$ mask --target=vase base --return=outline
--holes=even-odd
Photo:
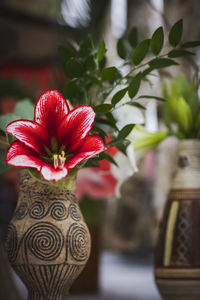
[[[28,300],[66,300],[69,293],[69,290],[73,282],[79,275],[85,266],[83,265],[78,266],[74,265],[67,265],[63,264],[57,265],[33,265],[13,265],[13,267],[27,287],[29,292]]]
[[[60,295],[52,296],[44,296],[46,297],[36,294],[38,293],[32,292],[34,293],[29,293],[28,298],[28,300],[67,300],[67,298],[62,298],[64,297]]]
[[[199,300],[200,298],[200,287],[199,280],[189,280],[191,281],[185,280],[176,280],[176,282],[173,278],[172,280],[168,279],[169,280],[163,279],[156,279],[156,283],[158,288],[161,295],[164,300]]]

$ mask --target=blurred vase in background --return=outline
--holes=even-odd
[[[200,298],[200,288],[199,284],[200,276],[200,141],[190,139],[188,140],[183,140],[179,142],[176,170],[168,196],[164,211],[163,217],[160,228],[160,233],[158,239],[157,247],[155,251],[155,280],[160,293],[165,300],[176,300],[174,299],[195,300]]]

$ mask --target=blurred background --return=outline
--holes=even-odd
[[[137,26],[143,37],[149,37],[158,26],[162,25],[167,31],[178,19],[183,18],[184,24],[184,36],[192,40],[200,39],[200,2],[196,0],[100,0],[1,0],[0,5],[0,113],[5,114],[13,111],[18,101],[28,97],[34,103],[41,94],[47,90],[56,89],[62,92],[66,83],[57,49],[58,44],[66,45],[73,41],[74,46],[79,43],[90,33],[97,45],[103,38],[107,47],[107,66],[119,65],[120,61],[115,49],[118,39],[128,35],[131,27]],[[92,236],[92,253],[87,267],[71,289],[70,299],[110,299],[157,300],[161,299],[154,284],[153,271],[153,251],[155,246],[159,222],[162,215],[163,207],[170,184],[177,141],[173,138],[170,142],[161,144],[157,150],[151,150],[143,158],[138,165],[139,171],[124,181],[117,196],[115,192],[118,178],[109,172],[110,166],[103,162],[101,168],[108,173],[105,177],[97,172],[97,181],[92,181],[94,170],[80,174],[77,192],[81,207]],[[16,204],[18,187],[18,175],[16,170],[10,169],[0,177],[0,226],[2,245],[4,244],[7,227]],[[4,253],[1,248],[0,289],[0,300],[26,299],[27,293],[26,288],[14,272],[9,267]],[[145,115],[147,129],[153,132],[162,126],[159,119],[160,106],[153,99],[146,104],[147,108]],[[170,78],[181,70],[190,78],[194,72],[194,65],[185,60],[179,68],[161,72],[160,77]],[[158,79],[153,86],[153,90],[159,97],[160,83]],[[199,64],[200,55],[197,51],[195,64]],[[148,94],[148,90],[143,87],[143,94]]]

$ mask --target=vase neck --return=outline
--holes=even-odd
[[[200,189],[200,141],[196,140],[187,140],[185,141],[181,141],[179,144],[177,155],[177,160],[176,171],[175,176],[173,180],[172,187],[174,189],[178,189],[183,188],[187,189],[189,188]]]
[[[73,202],[77,202],[77,201],[75,193],[75,188],[72,190],[70,190],[56,186],[42,183],[34,179],[26,170],[22,170],[20,173],[19,188],[19,201],[21,200],[26,202],[28,204],[38,200],[46,202],[47,201],[63,200],[65,201],[69,200]],[[23,198],[26,197],[26,199]]]

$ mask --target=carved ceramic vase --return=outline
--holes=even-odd
[[[27,287],[29,292],[28,300],[57,300],[66,299],[69,289],[73,282],[79,275],[85,266],[90,254],[90,235],[87,227],[84,221],[76,200],[75,194],[71,191],[57,187],[41,183],[32,178],[26,171],[22,171],[20,175],[20,186],[18,203],[12,219],[9,226],[6,243],[6,248],[11,265]]]
[[[163,299],[178,300],[195,300],[200,299],[200,141],[196,140],[186,140],[180,142],[179,146],[177,164],[177,169],[164,211],[155,257],[155,278],[157,286]]]

